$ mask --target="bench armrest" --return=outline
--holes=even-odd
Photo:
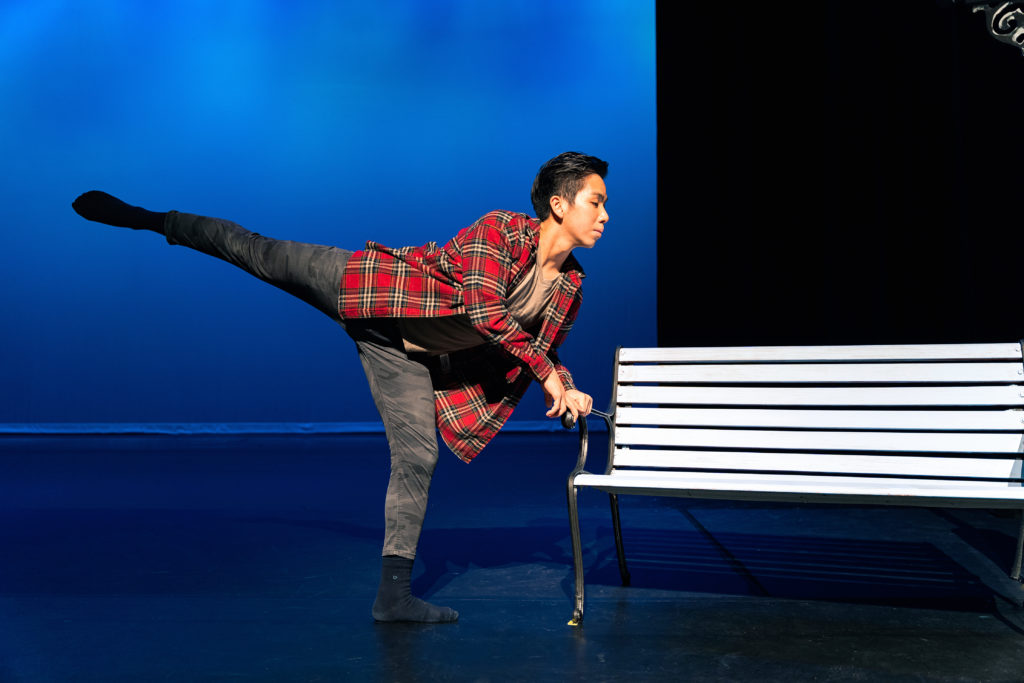
[[[562,425],[567,429],[572,429],[574,426],[579,428],[579,448],[577,461],[575,466],[569,477],[570,487],[575,476],[583,471],[585,466],[588,450],[589,432],[586,417],[580,417],[578,421],[574,422],[570,413],[566,412],[562,417]],[[598,410],[592,410],[591,414],[596,415],[604,420],[610,431],[612,422],[612,415]]]

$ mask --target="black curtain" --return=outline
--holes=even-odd
[[[1024,337],[1020,276],[1024,269],[1024,53],[989,36],[983,16],[946,0],[658,3],[658,320],[660,345],[779,344],[1005,341]]]

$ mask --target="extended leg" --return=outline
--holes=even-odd
[[[339,285],[344,268],[352,252],[334,247],[268,238],[225,220],[178,212],[158,213],[129,205],[106,193],[91,191],[80,196],[73,203],[74,210],[87,219],[116,226],[152,230],[165,235],[168,243],[185,246],[229,262],[256,277],[305,301],[336,321],[340,322],[337,310]]]
[[[383,421],[391,453],[391,470],[385,503],[385,541],[383,550],[381,582],[372,612],[377,621],[454,622],[459,616],[450,608],[436,606],[413,597],[410,591],[410,576],[425,515],[430,484],[438,456],[433,389],[427,368],[411,359],[395,344],[385,344],[362,337],[351,328],[374,399]]]
[[[245,229],[230,221],[184,213],[169,212],[164,223],[164,230],[168,243],[186,246],[229,262],[260,279],[305,301],[338,322],[338,292],[344,267],[353,252],[335,247],[268,238]]]
[[[146,229],[162,233],[163,227],[164,213],[149,211],[140,207],[130,205],[107,193],[95,190],[84,193],[75,199],[71,206],[77,213],[86,219],[119,227],[126,227],[136,229]]]

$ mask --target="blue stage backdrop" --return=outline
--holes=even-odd
[[[655,65],[653,0],[381,1],[7,0],[0,5],[0,146],[3,150],[3,318],[0,420],[5,431],[62,429],[66,424],[114,425],[270,423],[300,425],[377,421],[353,343],[329,318],[218,260],[165,243],[160,236],[88,223],[73,213],[69,203],[82,190],[102,189],[153,210],[175,209],[227,218],[269,236],[360,249],[368,238],[393,246],[442,242],[492,208],[530,212],[529,184],[542,161],[567,149],[594,154],[609,160],[609,227],[596,248],[576,254],[587,272],[584,307],[562,354],[582,387],[607,404],[615,345],[655,345]],[[536,385],[517,410],[517,421],[544,421],[542,395]]]

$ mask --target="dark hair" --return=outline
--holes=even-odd
[[[582,188],[586,177],[592,174],[596,174],[603,178],[607,175],[608,163],[598,158],[575,152],[565,152],[543,163],[532,185],[531,198],[537,218],[543,221],[550,216],[550,197],[555,196],[565,197],[571,204]]]

